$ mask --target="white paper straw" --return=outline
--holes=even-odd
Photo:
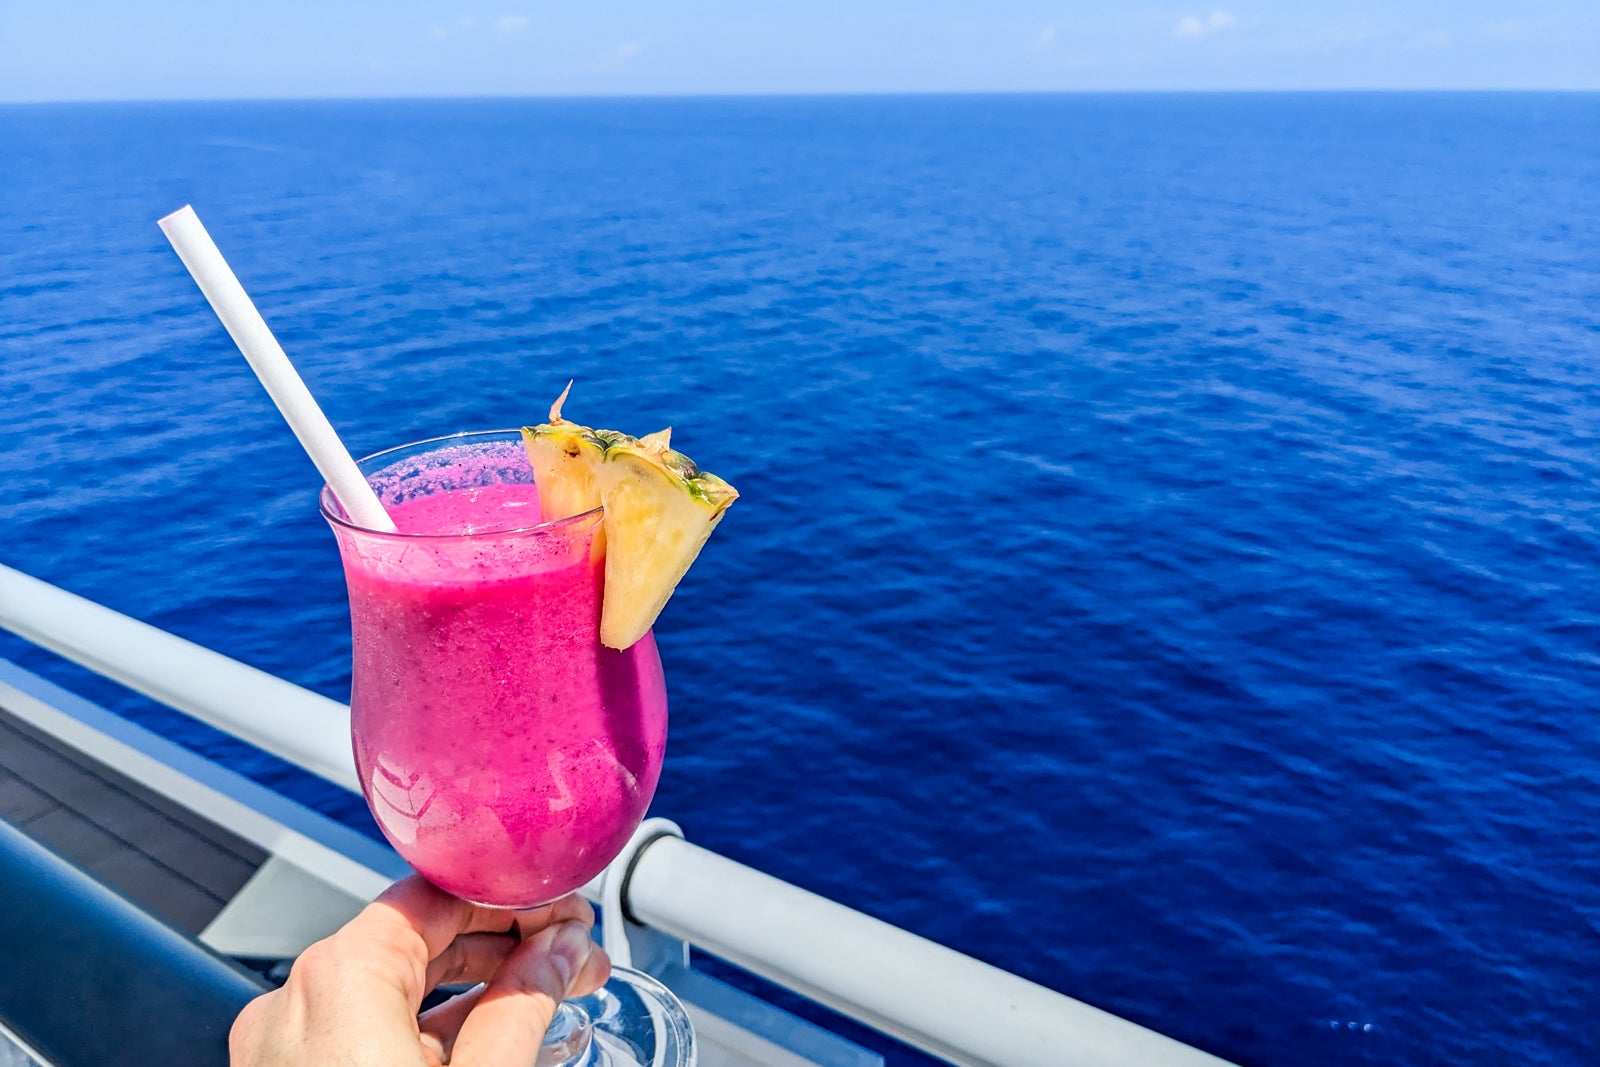
[[[394,524],[242,286],[190,206],[185,206],[158,223],[191,275],[350,518],[361,527],[394,532]]]

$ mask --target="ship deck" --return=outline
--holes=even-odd
[[[230,831],[183,808],[114,769],[40,731],[7,708],[0,705],[0,818],[178,930],[197,937],[268,859],[268,853]]]

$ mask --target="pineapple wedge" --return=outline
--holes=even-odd
[[[603,504],[605,571],[601,628],[601,643],[616,650],[630,647],[648,631],[738,492],[719,477],[699,470],[692,460],[670,448],[671,428],[638,439],[615,431],[590,429],[561,418],[566,390],[551,408],[549,423],[522,429],[524,441],[538,480],[542,513],[547,521],[579,514]]]
[[[606,446],[592,429],[562,419],[561,410],[571,388],[570,381],[550,409],[548,423],[535,427],[523,427],[522,433],[538,489],[541,514],[544,521],[554,521],[584,513],[602,505],[601,492],[594,476]]]
[[[604,506],[607,543],[601,641],[608,647],[622,649],[631,646],[649,630],[738,492],[721,478],[699,470],[689,458],[659,442],[644,441],[618,441],[604,451],[598,472]]]

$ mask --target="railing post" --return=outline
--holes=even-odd
[[[678,824],[663,818],[652,818],[646,820],[634,833],[621,853],[608,866],[599,879],[599,897],[602,925],[601,936],[602,944],[614,964],[658,975],[671,966],[687,968],[689,964],[689,948],[685,941],[639,923],[629,915],[627,907],[627,890],[638,859],[648,848],[664,839],[684,839]]]

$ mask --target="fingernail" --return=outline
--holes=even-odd
[[[563,990],[569,991],[591,954],[594,944],[588,932],[580,922],[568,921],[561,924],[551,948],[551,961],[563,983]]]

